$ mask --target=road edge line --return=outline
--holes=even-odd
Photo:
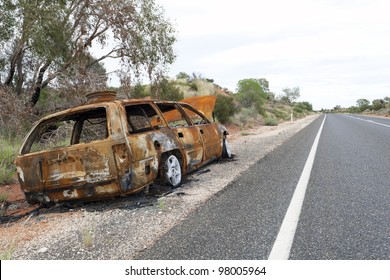
[[[390,128],[390,125],[385,124],[371,120],[367,119],[359,118],[361,117],[357,117],[350,115],[346,115],[349,116],[351,118],[363,121],[370,123],[376,124],[379,125]]]

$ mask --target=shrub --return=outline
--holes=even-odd
[[[304,109],[303,109],[300,107],[294,107],[293,110],[294,112],[302,114],[303,112],[304,114]]]
[[[235,114],[237,110],[235,107],[233,97],[221,95],[217,95],[217,98],[216,103],[214,109],[214,113],[219,122],[224,123],[225,123],[229,122],[231,117]]]
[[[276,118],[272,116],[267,116],[266,118],[265,116],[264,124],[267,126],[277,126],[278,124],[278,122]]]
[[[257,110],[254,106],[250,108],[242,108],[240,112],[238,114],[234,115],[233,122],[235,124],[241,127],[245,126],[249,126],[249,127],[256,122],[258,122],[259,118],[261,118]]]
[[[371,109],[377,111],[386,107],[386,104],[384,100],[382,99],[376,99],[372,101]]]
[[[295,105],[295,107],[298,107],[302,109],[310,112],[313,111],[313,108],[311,103],[305,101],[303,102],[297,102]]]
[[[9,196],[9,193],[7,192],[4,192],[0,193],[0,204],[2,204],[6,202]]]
[[[295,110],[293,110],[293,116],[295,119],[300,118],[305,116],[305,114],[302,110],[302,112],[299,112]]]
[[[271,112],[275,115],[276,118],[286,121],[290,119],[290,115],[285,111],[279,109],[275,109]]]
[[[145,89],[145,86],[140,83],[136,83],[134,87],[132,88],[131,93],[131,98],[140,99],[141,99],[147,96]]]
[[[248,120],[252,119],[254,120],[258,118],[259,116],[258,112],[255,106],[248,108],[243,108],[241,112],[242,113],[241,116],[243,116],[244,119],[248,119]]]
[[[0,217],[6,216],[5,215],[7,210],[8,204],[7,200],[9,195],[9,193],[7,192],[3,192],[1,193],[0,194]]]
[[[198,86],[195,82],[191,82],[189,85],[190,89],[194,91],[198,91]]]
[[[157,85],[153,85],[151,89],[152,97],[155,98],[164,100],[177,101],[184,99],[184,93],[176,86],[174,82],[170,81],[169,81],[165,78],[164,77]]]
[[[13,181],[13,177],[15,173],[15,167],[13,163],[20,145],[18,141],[16,141],[12,143],[10,141],[0,138],[0,184],[12,183]]]
[[[6,89],[0,88],[0,137],[10,138],[20,137],[24,136],[26,132],[37,117],[32,115],[25,105],[25,101],[14,93]]]
[[[14,169],[10,167],[6,164],[2,162],[0,162],[0,184],[5,184],[12,183],[13,181],[13,177],[15,173],[15,171]]]

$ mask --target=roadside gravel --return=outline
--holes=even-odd
[[[187,215],[225,187],[235,178],[256,162],[314,120],[319,115],[312,115],[292,123],[288,122],[283,123],[276,127],[267,127],[263,126],[256,129],[246,130],[244,136],[239,132],[231,135],[230,142],[235,157],[231,160],[219,160],[186,177],[183,186],[172,190],[159,186],[151,186],[149,194],[142,194],[125,197],[109,201],[88,203],[67,207],[63,205],[49,209],[43,209],[20,221],[0,226],[10,233],[0,237],[0,245],[8,244],[8,249],[13,259],[132,259],[140,252],[152,246],[156,241],[176,224],[183,220]]]

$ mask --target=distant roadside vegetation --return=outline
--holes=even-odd
[[[123,88],[113,89],[120,93],[122,97],[137,98],[154,98],[177,101],[192,96],[217,95],[216,105],[214,109],[214,116],[215,120],[225,124],[230,124],[238,126],[242,128],[248,128],[258,125],[277,125],[281,122],[306,116],[313,111],[312,104],[306,101],[297,101],[300,96],[300,92],[299,87],[288,88],[284,88],[281,93],[275,94],[269,90],[269,82],[264,78],[251,78],[239,80],[237,84],[236,93],[215,83],[213,78],[204,78],[202,74],[196,73],[189,74],[181,71],[175,78],[163,77],[158,85],[143,85],[139,83],[129,88],[127,92],[123,92]]]
[[[356,106],[352,106],[347,108],[344,108],[339,105],[336,106],[332,109],[328,110],[322,110],[320,111],[331,113],[350,113],[354,114],[358,113],[371,114],[381,115],[385,116],[390,117],[390,97],[385,97],[381,99],[375,99],[371,101],[367,99],[358,99],[356,102]]]

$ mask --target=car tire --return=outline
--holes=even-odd
[[[232,157],[231,148],[230,150],[230,145],[227,140],[226,137],[224,140],[223,138],[222,149],[222,158],[230,158]]]
[[[164,182],[169,185],[173,187],[177,187],[181,185],[182,174],[180,162],[176,156],[175,155],[171,155],[166,158],[166,159],[164,163],[163,170],[163,174]]]

